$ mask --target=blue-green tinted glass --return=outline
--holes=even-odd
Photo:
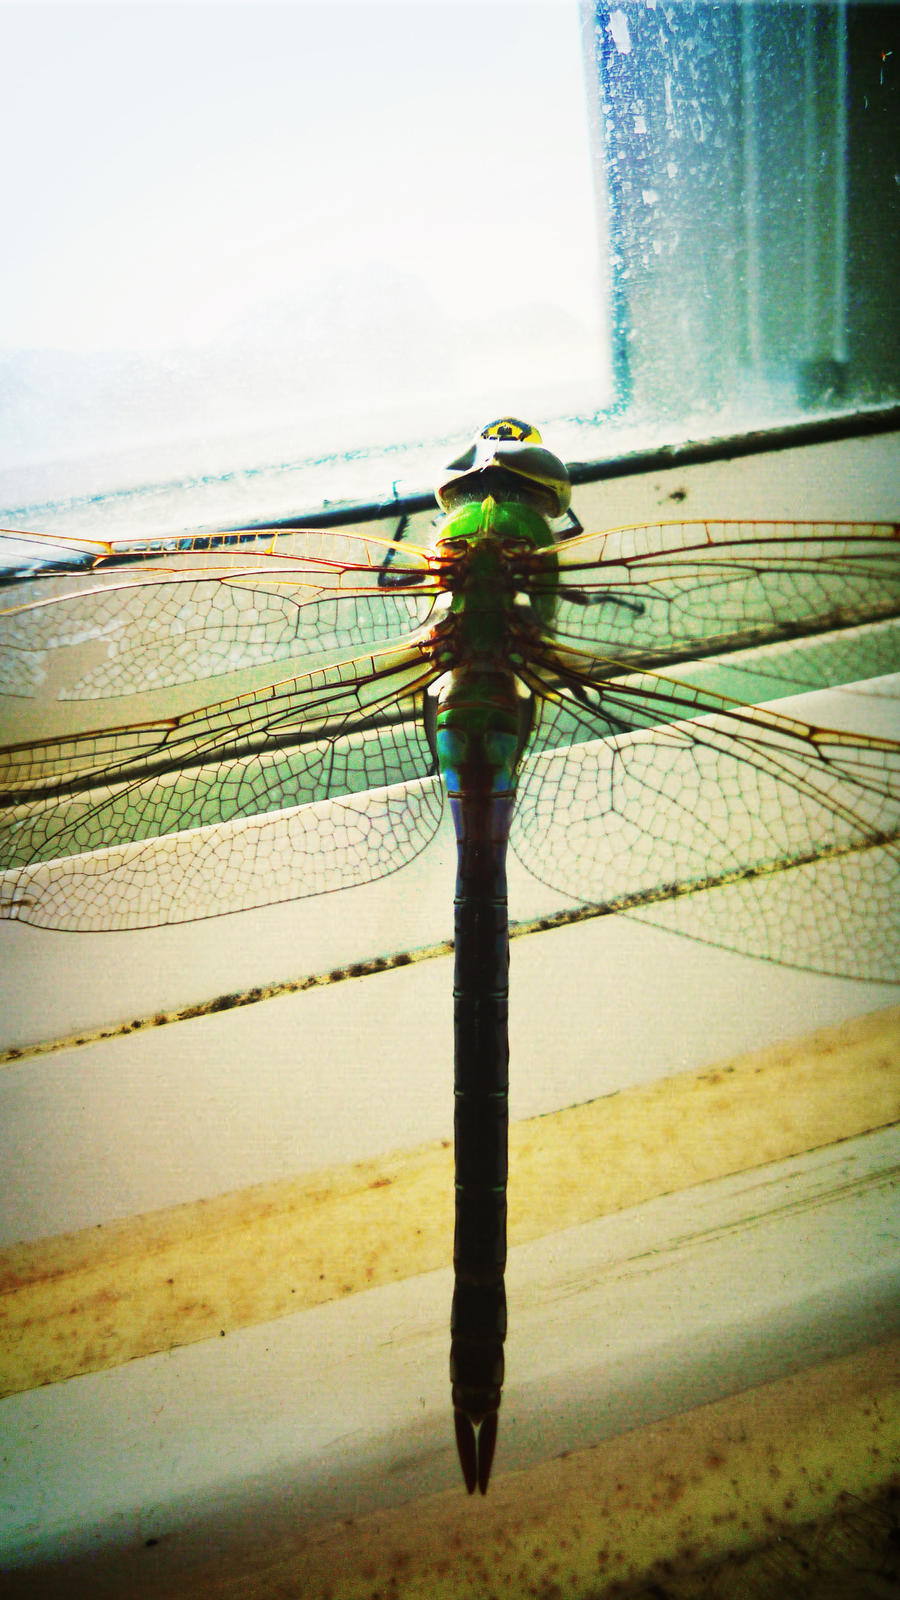
[[[711,4],[685,0],[663,6],[640,0],[589,1],[585,9],[585,44],[599,210],[607,234],[616,410],[634,422],[674,424],[714,416],[719,431],[896,398],[900,383],[896,267],[900,254],[900,196],[897,161],[900,6],[827,3]]]

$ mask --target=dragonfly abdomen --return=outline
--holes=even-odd
[[[525,712],[512,671],[481,666],[451,672],[439,698],[434,739],[457,834],[454,983],[456,1208],[454,1250],[455,1285],[451,1321],[451,1378],[458,1450],[467,1488],[486,1490],[493,1457],[504,1371],[508,1074],[508,929],[506,851],[515,794],[515,769],[527,729]]]
[[[504,1372],[507,1148],[508,1102],[508,925],[505,864],[506,842],[513,799],[513,795],[469,796],[452,807],[459,816],[457,887],[455,905],[455,970],[454,987],[455,1077],[454,1121],[456,1166],[454,1260],[455,1280],[451,1325],[451,1378],[458,1447],[467,1487],[486,1489],[492,1459]]]

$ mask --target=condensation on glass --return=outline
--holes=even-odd
[[[599,204],[609,265],[617,410],[636,422],[675,422],[712,415],[736,427],[895,399],[900,388],[896,271],[900,253],[900,188],[896,138],[900,108],[900,6],[836,3],[697,3],[693,0],[586,0],[583,10],[586,64]]]

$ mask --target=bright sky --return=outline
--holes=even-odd
[[[608,396],[609,376],[578,3],[574,0],[293,0],[282,3],[5,4],[0,0],[0,201],[5,247],[0,254],[0,504],[14,509],[161,479],[199,482],[235,468],[468,432],[479,420],[508,411],[543,418],[596,409]]]
[[[329,285],[343,295],[394,299],[409,293],[448,311],[547,304],[583,317],[596,314],[596,250],[577,1],[440,0],[303,3],[280,4],[0,4],[0,138],[6,155],[0,180],[7,246],[0,256],[0,348],[143,348],[226,339],[268,329]]]

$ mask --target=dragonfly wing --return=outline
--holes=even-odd
[[[726,662],[708,663],[710,685],[744,700],[763,700],[825,687],[852,687],[855,694],[895,700],[900,694],[897,676],[900,672],[900,619],[890,619],[880,622],[759,649],[735,652]]]
[[[144,928],[219,916],[374,881],[407,864],[432,840],[441,819],[442,795],[439,779],[425,779],[370,795],[352,795],[324,804],[312,803],[141,843],[123,844],[58,861],[0,872],[0,916],[41,927],[69,931],[104,931]]]
[[[561,642],[636,667],[673,667],[714,655],[720,661],[734,653],[812,635],[841,634],[818,650],[772,652],[763,663],[734,661],[734,668],[802,686],[816,687],[900,670],[900,628],[887,626],[850,639],[849,631],[862,624],[885,623],[900,616],[900,524],[685,522],[623,528],[600,534],[584,534],[534,558],[536,566],[547,564],[547,587],[553,587],[552,561],[558,560],[559,582],[554,633]]]
[[[900,931],[897,914],[900,879],[900,743],[819,729],[763,708],[743,706],[654,674],[636,673],[592,687],[548,691],[520,776],[520,798],[510,837],[515,851],[530,872],[547,885],[608,912],[622,911],[721,946],[814,970],[895,981],[900,977]],[[575,743],[555,749],[561,738]]]
[[[98,585],[96,573],[62,575],[64,593],[12,594],[3,631],[13,655],[24,648],[15,632],[23,618],[40,632],[40,700],[16,696],[0,748],[2,914],[46,926],[99,929],[183,921],[324,892],[389,874],[417,854],[434,835],[442,809],[420,713],[421,695],[431,673],[415,643],[333,661],[330,649],[311,653],[320,665],[284,678],[282,661],[253,658],[254,621],[234,619],[232,595],[256,594],[256,555],[249,566],[242,550],[240,576],[141,573]],[[205,678],[197,661],[183,695],[154,668],[166,660],[162,641],[178,639],[185,593],[204,671],[210,640],[225,638],[222,614],[202,607],[223,594],[232,637],[238,637],[242,693],[211,701],[210,684],[221,678],[215,662]],[[266,650],[285,641],[297,652],[297,615],[313,617],[323,604],[343,637],[357,627],[359,589],[296,601],[298,575],[264,574],[263,592],[277,601],[278,624],[268,631]],[[127,669],[115,675],[109,662],[123,658],[106,650],[106,622],[117,625],[122,596],[136,602],[123,636],[128,640]],[[115,687],[114,699],[101,698],[96,660],[92,672],[81,674],[58,665],[69,648],[99,652],[104,686]],[[405,597],[368,591],[363,597],[395,616]],[[140,618],[152,617],[144,650]],[[188,657],[171,667],[170,676],[185,673]],[[15,737],[46,724],[42,737]]]
[[[295,530],[278,533],[236,533],[103,545],[23,534],[0,534],[0,693],[35,700],[42,717],[50,705],[94,702],[162,691],[270,667],[274,678],[296,669],[409,637],[428,622],[436,591],[426,552],[405,542],[400,549],[375,535],[324,530]],[[390,556],[393,585],[386,589],[381,576]]]

